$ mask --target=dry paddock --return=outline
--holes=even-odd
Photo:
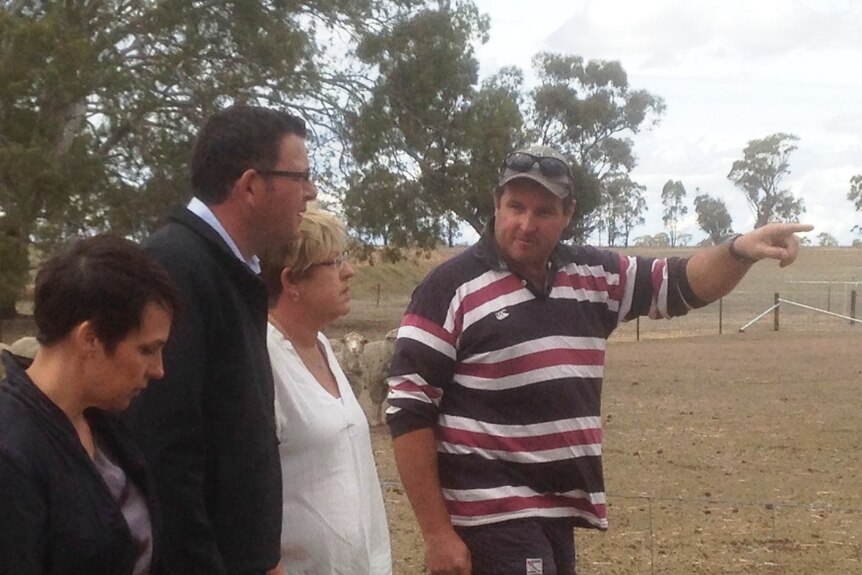
[[[849,574],[862,573],[862,353],[862,326],[853,329],[838,321],[834,328],[816,333],[801,331],[773,331],[762,325],[744,334],[610,342],[604,391],[605,465],[611,527],[608,532],[578,531],[577,541],[580,575],[669,575],[754,573],[774,575]],[[396,473],[385,428],[374,429],[375,450],[385,494],[398,575],[423,574],[421,538]]]
[[[716,333],[716,310],[704,311],[689,319],[644,324],[642,341],[634,341],[635,325],[622,326],[609,343],[604,395],[605,466],[611,528],[608,532],[578,531],[577,540],[580,575],[627,575],[754,574],[777,575],[862,574],[862,337],[862,326],[850,327],[846,321],[815,314],[783,311],[782,332],[771,332],[772,321],[768,317],[742,335],[734,330],[772,302],[764,296],[762,302],[727,322],[724,335],[679,336],[685,332]],[[423,574],[421,537],[395,471],[388,433],[380,426],[372,431],[390,524],[397,575]],[[405,301],[396,306],[357,301],[354,314],[339,322],[331,337],[350,328],[381,336],[397,322]],[[33,332],[31,320],[3,323],[1,337],[6,342]]]

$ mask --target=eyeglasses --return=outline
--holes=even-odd
[[[345,265],[349,260],[349,255],[348,251],[345,251],[331,259],[313,263],[308,267],[310,268],[323,266],[332,267],[340,274],[343,270]]]
[[[531,171],[534,165],[538,164],[540,172],[546,177],[553,178],[567,177],[571,179],[571,173],[568,165],[563,161],[557,158],[537,156],[524,152],[517,152],[507,155],[502,166],[517,172],[527,172]]]
[[[310,181],[311,177],[311,170],[310,168],[304,171],[289,171],[281,170],[259,171],[258,174],[264,176],[277,176],[302,181]]]

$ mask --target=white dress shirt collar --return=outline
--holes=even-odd
[[[187,208],[204,221],[222,238],[238,259],[244,263],[256,274],[260,274],[261,271],[259,258],[254,254],[246,260],[235,242],[216,216],[209,207],[196,197],[192,197],[191,201],[188,203]]]

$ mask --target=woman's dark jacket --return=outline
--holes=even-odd
[[[68,417],[35,386],[24,371],[27,363],[5,351],[2,354],[8,377],[0,385],[0,575],[123,575],[132,573],[137,556],[129,529],[119,507],[80,441]],[[142,454],[137,450],[125,428],[110,414],[92,408],[84,412],[93,431],[112,453],[127,476],[144,493],[153,523],[155,566],[159,548],[158,521],[151,482],[145,468]]]

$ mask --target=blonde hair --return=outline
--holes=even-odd
[[[344,224],[332,214],[318,210],[310,210],[303,213],[299,239],[283,244],[272,246],[261,255],[261,277],[267,288],[270,305],[273,305],[282,291],[281,274],[285,268],[289,268],[289,277],[295,281],[304,278],[314,264],[345,251],[347,244],[347,233]]]

